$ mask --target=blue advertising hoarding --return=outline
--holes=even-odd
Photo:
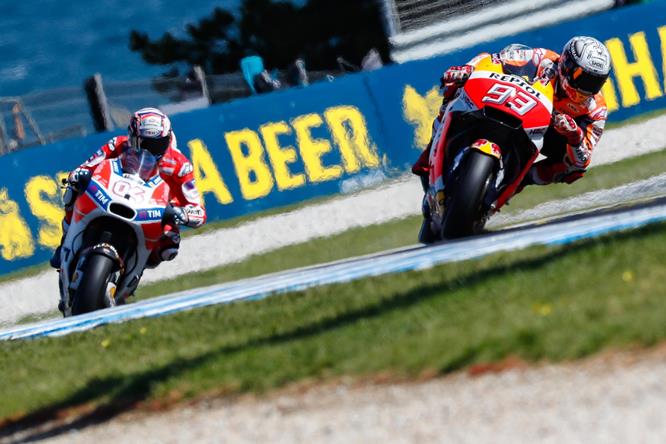
[[[432,120],[439,110],[441,99],[438,89],[438,78],[447,66],[463,64],[480,52],[494,52],[513,42],[559,50],[572,35],[591,35],[605,42],[611,52],[613,67],[610,81],[603,87],[612,122],[666,107],[666,3],[656,3],[619,9],[586,18],[487,42],[452,54],[383,68],[377,71],[352,75],[326,83],[259,96],[173,116],[173,123],[180,148],[192,161],[197,184],[203,194],[210,221],[221,220],[339,192],[368,176],[389,176],[405,171],[429,140]],[[58,181],[116,133],[106,133],[27,149],[0,157],[0,266],[0,275],[45,261],[60,239],[60,220],[63,214]]]

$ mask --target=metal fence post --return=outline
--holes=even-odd
[[[209,105],[212,104],[211,97],[209,91],[208,85],[206,80],[206,76],[201,66],[197,65],[193,66],[194,77],[201,85],[202,96],[205,97]]]
[[[396,5],[394,0],[379,0],[383,15],[383,23],[387,37],[389,38],[394,36],[400,32],[400,25],[398,17]]]
[[[108,131],[114,128],[114,125],[110,113],[107,98],[103,88],[102,77],[98,72],[85,81],[84,88],[90,107],[91,113],[96,131],[101,132]]]

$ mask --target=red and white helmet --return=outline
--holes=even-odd
[[[142,108],[135,112],[130,120],[128,131],[130,146],[135,149],[144,149],[148,151],[158,159],[162,157],[171,143],[172,137],[171,123],[168,117],[163,112],[156,108]]]

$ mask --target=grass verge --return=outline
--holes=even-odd
[[[47,418],[50,411],[86,404],[91,415],[113,415],[141,403],[166,403],[207,394],[230,394],[249,391],[260,392],[294,382],[331,380],[342,377],[365,378],[380,374],[401,378],[447,373],[475,363],[500,360],[511,355],[530,361],[571,359],[585,356],[607,347],[650,345],[666,339],[666,303],[663,298],[666,262],[662,247],[666,241],[666,226],[662,225],[566,247],[537,248],[414,272],[393,275],[328,286],[254,302],[212,307],[154,319],[146,319],[59,338],[0,344],[1,393],[0,418],[16,417],[42,411],[38,418]]]

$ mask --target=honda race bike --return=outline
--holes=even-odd
[[[554,91],[552,83],[547,80],[533,80],[537,73],[537,65],[530,61],[520,66],[505,64],[499,59],[488,56],[480,61],[472,74],[454,98],[447,104],[443,118],[434,135],[429,160],[429,174],[426,194],[423,203],[423,223],[418,237],[421,242],[428,243],[447,238],[454,238],[480,233],[489,217],[503,206],[515,193],[542,148],[544,136],[550,124]]]
[[[136,289],[152,250],[157,247],[165,223],[172,223],[173,210],[169,203],[169,187],[160,177],[155,157],[144,149],[139,153],[129,149],[118,158],[105,160],[97,166],[88,182],[81,185],[81,190],[75,202],[72,221],[61,248],[61,268],[59,274],[59,285],[61,297],[60,309],[65,316],[76,315],[123,303]]]

